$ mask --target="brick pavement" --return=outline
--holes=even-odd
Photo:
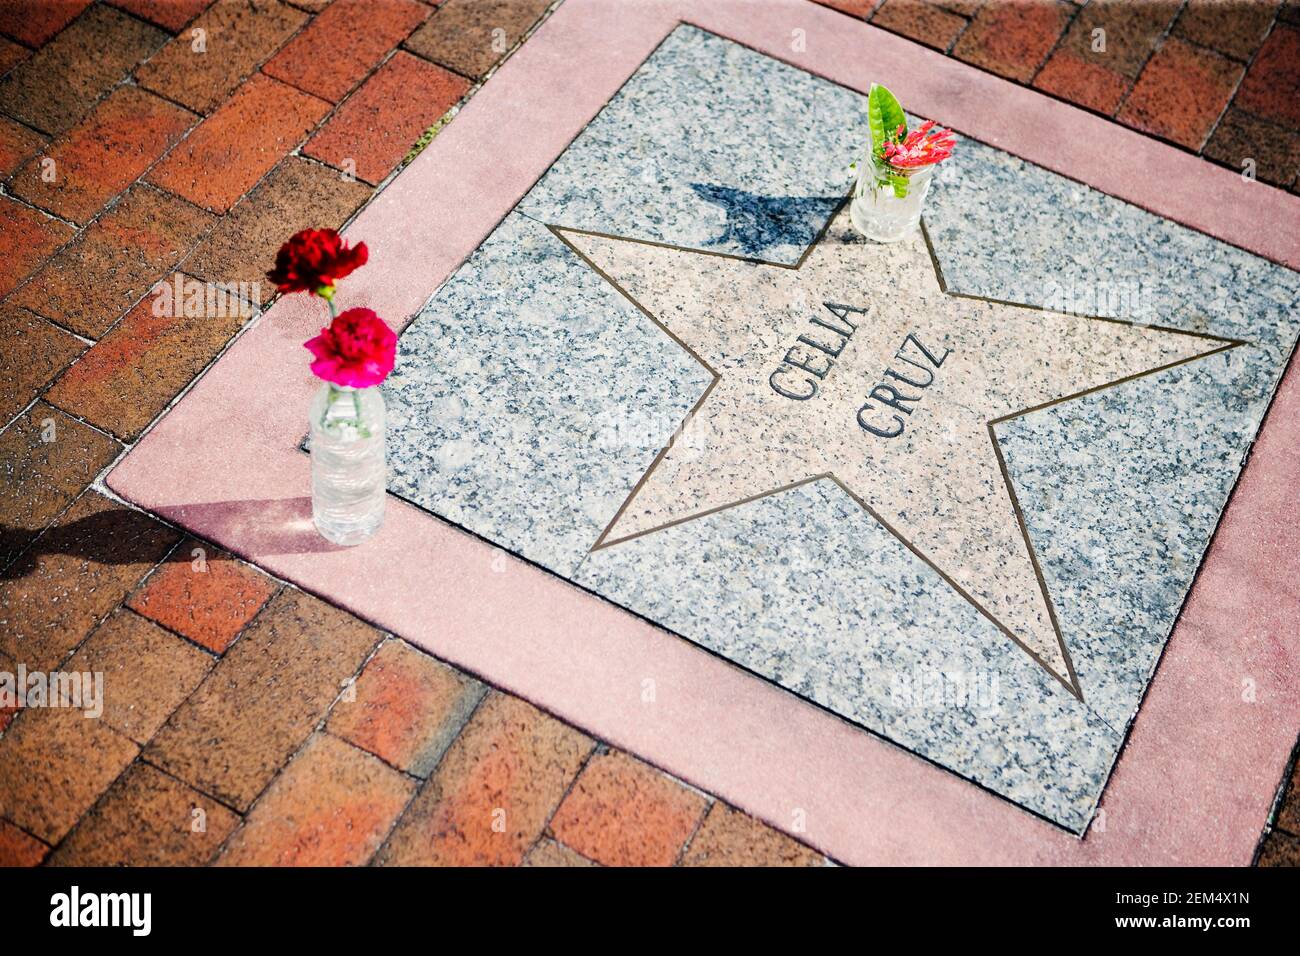
[[[1242,170],[1249,160],[1258,180],[1300,192],[1300,2],[1293,0],[969,0],[815,0],[820,3],[943,52],[982,69],[1098,113],[1230,168]]]
[[[98,721],[48,707],[0,712],[0,768],[0,816],[0,865],[449,863],[547,865],[825,865],[825,858],[780,832],[204,542],[107,498],[90,485],[238,333],[247,316],[238,312],[215,321],[155,316],[146,297],[158,281],[256,283],[282,237],[303,226],[342,226],[545,14],[546,0],[109,0],[9,0],[0,9],[0,365],[6,384],[0,422],[0,668],[102,670],[115,689]],[[1252,157],[1262,181],[1300,189],[1300,7],[1292,0],[1072,4],[1064,0],[819,0],[980,67],[1091,109],[1235,169]],[[1300,863],[1300,789],[1294,773],[1258,855],[1262,864]],[[245,284],[242,296],[263,306],[273,290]]]

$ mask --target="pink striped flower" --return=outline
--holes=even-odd
[[[881,157],[889,165],[899,169],[912,169],[935,164],[949,157],[955,145],[955,136],[949,129],[937,128],[934,121],[927,121],[904,137],[902,125],[895,131],[895,137],[903,137],[897,142],[886,142],[883,147]]]

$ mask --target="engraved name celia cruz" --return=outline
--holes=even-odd
[[[921,343],[916,333],[909,333],[905,338],[903,344],[895,354],[895,358],[910,367],[903,372],[888,367],[884,377],[900,382],[904,388],[883,381],[872,388],[868,400],[858,411],[857,420],[862,429],[880,438],[893,438],[902,434],[906,423],[903,415],[911,416],[913,409],[909,404],[913,405],[921,399],[921,393],[934,383],[936,372],[952,352],[948,347],[937,355]],[[883,409],[873,408],[872,401],[895,411],[891,416]],[[881,420],[889,422],[882,427]],[[909,391],[919,393],[912,396]]]
[[[937,353],[922,343],[916,332],[908,334],[894,356],[903,371],[891,366],[885,370],[884,380],[874,386],[855,417],[864,431],[881,438],[894,438],[902,434],[906,426],[905,416],[910,416],[925,390],[934,383],[936,372],[953,351],[948,347]],[[804,401],[815,397],[857,328],[857,316],[865,315],[866,309],[826,302],[822,303],[834,318],[815,317],[809,320],[810,328],[807,333],[799,335],[795,343],[784,355],[780,365],[769,377],[769,384],[776,393],[788,399]]]

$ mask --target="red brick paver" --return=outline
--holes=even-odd
[[[41,150],[48,141],[47,137],[7,117],[0,116],[0,179],[6,178],[24,162]]]
[[[179,546],[169,561],[151,575],[127,603],[130,608],[219,655],[223,653],[275,592],[279,584],[255,568],[218,549],[189,538]]]
[[[1263,118],[1284,124],[1291,129],[1300,128],[1300,29],[1278,25],[1271,33],[1251,65],[1237,98],[1237,105]]]
[[[139,744],[147,743],[180,703],[194,690],[215,662],[210,655],[129,610],[119,610],[107,618],[89,637],[64,666],[67,670],[82,673],[102,673],[104,682],[103,723]]]
[[[0,867],[6,868],[15,867],[32,867],[37,865],[45,858],[49,851],[49,846],[37,839],[7,820],[0,819]]]
[[[11,300],[43,315],[84,336],[98,337],[104,333],[186,254],[214,219],[209,214],[171,195],[143,186],[137,186],[45,265]]]
[[[124,440],[134,440],[190,380],[208,364],[249,317],[240,313],[237,300],[222,300],[226,307],[194,315],[181,313],[173,293],[170,308],[163,308],[161,298],[148,294],[112,330],[86,352],[47,392],[47,401]],[[166,277],[164,284],[175,289],[175,277]]]
[[[1300,174],[1300,134],[1265,120],[1259,119],[1239,109],[1231,108],[1220,121],[1204,151],[1206,156],[1239,169],[1245,169],[1248,160],[1254,160],[1256,177],[1261,181],[1284,187],[1294,182]]]
[[[1235,59],[1246,61],[1255,53],[1272,25],[1280,4],[1279,0],[1190,0],[1179,15],[1173,31],[1176,36],[1215,50]]]
[[[328,103],[260,73],[247,82],[150,173],[148,181],[208,210],[225,213],[303,139],[330,108]],[[250,128],[258,131],[256,136],[249,135]]]
[[[528,854],[522,865],[528,867],[558,868],[563,867],[593,867],[599,865],[587,859],[571,849],[548,837],[543,837]]]
[[[1300,867],[1300,837],[1279,830],[1275,830],[1267,834],[1261,845],[1257,862],[1260,867]]]
[[[85,344],[71,334],[27,310],[7,304],[0,307],[0,380],[8,384],[0,393],[0,428],[4,427],[63,369],[86,348]]]
[[[336,0],[264,66],[262,72],[336,104],[371,71],[387,53],[404,39],[430,15],[431,8],[415,0],[388,0],[377,5],[370,0]]]
[[[325,866],[362,865],[370,859],[413,794],[416,783],[369,754],[325,733],[314,736],[275,780],[248,815],[244,825],[231,839],[218,860],[220,865]]]
[[[110,0],[115,6],[128,11],[141,18],[156,24],[173,33],[177,33],[200,13],[213,3],[213,0]]]
[[[941,51],[947,51],[957,37],[967,26],[966,20],[924,0],[885,0],[872,19],[872,23]]]
[[[33,158],[15,175],[11,189],[16,196],[82,225],[101,210],[108,201],[131,184],[179,140],[197,118],[188,111],[136,87],[122,85],[73,128],[53,142],[43,155]]]
[[[207,113],[219,104],[308,21],[307,15],[293,7],[271,0],[218,0],[137,73],[137,80],[143,86],[200,113]],[[245,129],[257,129],[256,120]]]
[[[509,49],[515,45],[550,4],[551,0],[444,0],[430,20],[406,42],[407,48],[462,75],[476,79],[484,75]]]
[[[821,855],[787,836],[720,802],[715,802],[691,842],[682,865],[693,866],[821,866],[826,862]]]
[[[293,589],[272,600],[188,700],[175,713],[146,750],[146,759],[187,783],[242,811],[247,809],[324,716],[332,703],[378,641],[379,633],[346,613]]]
[[[1160,48],[1147,66],[1118,115],[1120,119],[1138,128],[1196,150],[1201,148],[1229,101],[1242,75],[1242,66],[1211,51],[1196,47],[1171,37]]]
[[[1061,48],[1054,53],[1034,79],[1034,87],[1106,115],[1114,114],[1130,86],[1130,80],[1091,59],[1084,57],[1069,48]]]
[[[367,664],[354,689],[335,706],[328,724],[328,730],[404,771],[419,777],[427,777],[482,697],[484,686],[400,641],[394,640],[386,642]]]
[[[522,863],[595,742],[517,698],[494,693],[485,700],[406,811],[376,859],[380,863],[396,865],[514,865]]]
[[[75,231],[65,223],[4,196],[0,196],[0,298],[7,294],[24,279],[52,253],[66,242]]]
[[[357,178],[377,184],[398,165],[425,128],[431,125],[462,97],[469,86],[468,80],[404,52],[398,52],[343,104],[335,115],[305,147],[304,152],[342,170],[354,171]]]
[[[704,815],[706,799],[626,754],[612,753],[592,758],[550,823],[556,837],[585,856],[606,865],[667,866],[675,862]]]
[[[31,54],[29,50],[20,44],[0,36],[0,76],[4,75],[15,66],[28,58]]]
[[[241,819],[227,808],[146,763],[137,761],[119,778],[65,840],[48,862],[56,866],[171,866],[199,865],[209,861]]]
[[[32,47],[40,47],[51,39],[89,5],[93,0],[6,0],[5,4],[0,4],[0,32]]]

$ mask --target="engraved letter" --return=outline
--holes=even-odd
[[[788,391],[778,383],[777,376],[789,370],[784,366],[773,372],[769,379],[770,385],[777,394],[790,399],[802,401],[815,396],[817,392],[816,382],[810,378],[805,380],[809,390],[804,394]]]
[[[864,416],[872,407],[868,403],[863,405],[856,416],[859,424],[866,431],[879,437],[888,438],[896,437],[904,431],[904,420],[898,415],[893,416],[896,426],[895,430],[889,431],[881,430],[868,422]]]
[[[824,302],[824,306],[843,323],[846,328],[842,327],[838,328],[816,318],[811,320],[817,324],[822,325],[848,338],[856,328],[856,324],[849,321],[847,317],[849,313],[862,315],[866,314],[866,309]]]
[[[874,387],[870,392],[869,397],[909,415],[912,413],[912,409],[905,406],[904,402],[915,402],[920,400],[920,396],[913,397],[905,396],[892,386],[885,384],[881,384]]]
[[[931,363],[937,368],[943,364],[943,362],[952,350],[947,347],[942,355],[937,357],[934,355],[922,345],[915,333],[909,333],[905,339],[904,346],[900,348],[899,353],[906,347],[907,342],[912,342]]]

